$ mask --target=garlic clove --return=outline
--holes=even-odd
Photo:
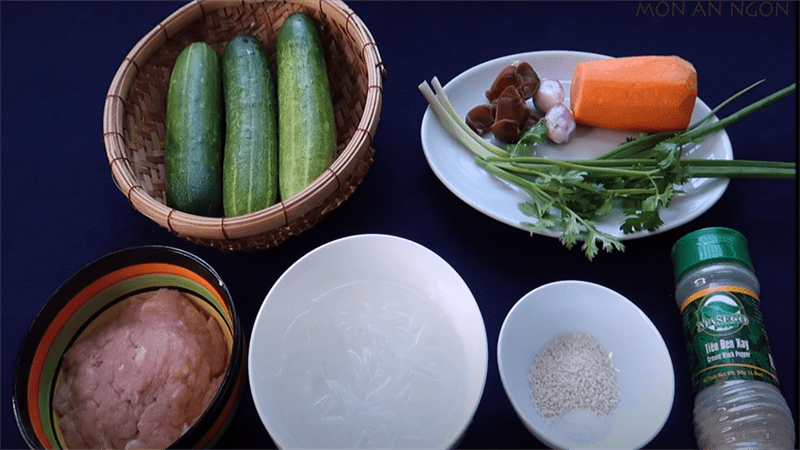
[[[557,144],[563,144],[568,142],[576,127],[574,116],[571,110],[562,104],[552,106],[542,119],[547,129],[548,138],[553,142]]]
[[[534,106],[540,113],[545,114],[555,105],[563,103],[565,99],[565,90],[563,86],[558,80],[552,79],[542,79],[537,91],[536,92],[533,97]]]

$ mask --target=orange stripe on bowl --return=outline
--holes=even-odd
[[[45,445],[49,443],[44,429],[41,424],[38,398],[40,374],[43,369],[46,358],[56,338],[68,321],[79,308],[95,295],[107,288],[121,281],[141,275],[164,273],[182,276],[199,284],[211,292],[230,317],[230,310],[214,286],[202,277],[188,269],[170,264],[158,263],[147,263],[123,268],[110,273],[95,281],[75,295],[56,316],[44,334],[33,357],[29,377],[27,395],[28,411],[35,434],[41,443]],[[44,448],[53,448],[49,445]]]
[[[169,273],[182,276],[195,282],[202,286],[215,296],[215,298],[224,309],[225,313],[228,318],[233,317],[229,307],[218,292],[219,286],[215,286],[207,281],[205,278],[186,268],[164,264],[151,264],[154,265],[161,266],[164,270],[154,271],[157,273]],[[171,268],[171,271],[166,270]]]

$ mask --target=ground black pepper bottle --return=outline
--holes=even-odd
[[[695,434],[700,448],[782,448],[794,448],[795,434],[791,413],[778,387],[778,381],[760,311],[760,288],[748,250],[746,238],[739,232],[726,228],[705,228],[688,234],[677,241],[672,249],[676,288],[675,296],[682,315],[695,395],[694,418]]]

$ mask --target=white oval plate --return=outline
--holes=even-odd
[[[421,127],[422,146],[427,160],[434,173],[455,195],[469,205],[490,217],[519,229],[528,230],[521,222],[535,222],[534,218],[524,215],[518,208],[519,203],[529,200],[526,194],[517,188],[491,175],[476,164],[470,151],[451,136],[442,126],[429,105],[424,114]],[[566,89],[568,102],[572,75],[579,62],[610,58],[604,55],[570,51],[541,51],[507,56],[483,63],[460,74],[444,86],[444,90],[459,115],[464,118],[468,111],[476,105],[487,103],[485,93],[499,72],[507,65],[516,61],[528,61],[541,78],[559,79]],[[692,179],[680,188],[686,193],[675,195],[669,208],[662,209],[661,216],[664,224],[654,232],[643,231],[625,234],[619,229],[624,217],[619,207],[596,222],[598,229],[622,240],[637,238],[666,231],[684,224],[704,213],[717,202],[727,188],[728,179]],[[563,145],[545,144],[535,151],[537,156],[566,159],[586,159],[595,157],[614,148],[636,133],[579,126],[569,143]],[[707,137],[702,143],[684,149],[684,157],[733,160],[732,146],[724,130]],[[699,120],[710,112],[710,108],[698,98],[692,118],[693,122]],[[545,230],[538,234],[557,237],[561,232]]]
[[[482,395],[488,368],[488,345],[484,323],[478,305],[464,281],[446,261],[424,246],[399,237],[367,234],[343,238],[320,246],[295,262],[272,286],[257,314],[250,341],[248,365],[250,385],[256,409],[278,448],[452,448],[472,420]]]
[[[511,309],[504,320],[499,334],[497,354],[500,379],[511,403],[524,425],[544,444],[553,448],[640,448],[652,440],[662,428],[671,411],[674,397],[674,372],[669,352],[659,332],[646,315],[626,297],[604,286],[584,281],[568,280],[546,284],[531,291],[520,299]],[[617,371],[616,378],[620,391],[619,402],[606,418],[592,420],[585,417],[567,415],[558,420],[546,420],[539,412],[532,399],[532,390],[529,379],[535,358],[555,340],[574,333],[590,333],[605,352],[609,353]]]

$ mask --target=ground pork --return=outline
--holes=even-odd
[[[63,377],[54,394],[53,407],[68,448],[164,448],[172,443],[193,424],[214,397],[222,380],[229,356],[225,339],[217,321],[199,310],[195,304],[177,290],[161,289],[154,295],[139,295],[125,300],[125,304],[115,317],[88,333],[83,333],[64,355],[61,368]]]

